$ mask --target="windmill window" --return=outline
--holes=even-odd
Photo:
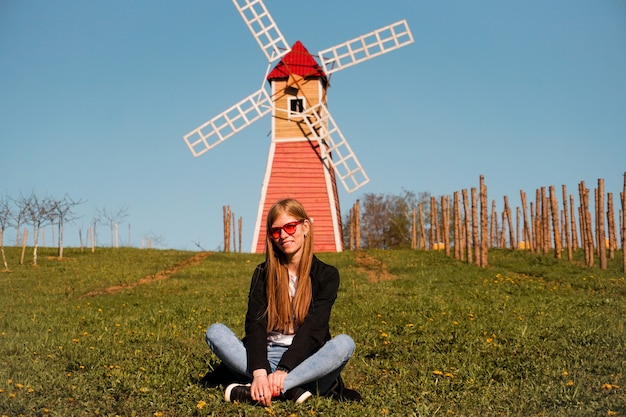
[[[289,115],[290,117],[294,116],[299,113],[302,113],[304,110],[304,100],[301,98],[290,98],[288,103],[289,107]]]

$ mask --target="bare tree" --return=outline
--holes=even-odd
[[[100,221],[105,220],[108,224],[110,228],[111,244],[112,247],[117,247],[117,237],[115,231],[115,227],[128,216],[128,210],[125,206],[115,211],[110,211],[105,208],[99,209],[97,211],[96,216]],[[95,229],[95,223],[94,225],[94,231]]]
[[[150,231],[144,235],[142,244],[142,248],[152,249],[158,247],[165,248],[165,241],[163,237],[154,233]],[[197,245],[199,248],[200,246],[198,243]]]
[[[14,210],[11,214],[11,222],[12,226],[14,226],[16,231],[16,235],[15,246],[20,246],[20,234],[22,225],[24,221],[24,212],[19,209],[19,202],[12,199],[17,206],[18,206],[18,210]]]
[[[92,252],[97,244],[97,227],[102,221],[102,220],[99,216],[98,211],[96,211],[96,213],[92,219],[91,224],[91,242]]]
[[[51,222],[57,224],[58,230],[58,257],[63,258],[63,238],[64,226],[66,223],[70,223],[78,218],[73,211],[76,206],[83,203],[81,200],[75,201],[66,194],[63,199],[54,201],[51,212]]]
[[[33,227],[33,265],[37,265],[38,236],[41,228],[51,223],[51,214],[54,203],[52,199],[48,197],[41,198],[33,193],[28,196],[21,196],[17,201],[21,214],[25,222]]]
[[[3,263],[5,268],[5,272],[9,270],[4,247],[4,235],[5,231],[9,225],[11,217],[11,210],[8,199],[4,197],[0,199],[0,249],[2,256]]]

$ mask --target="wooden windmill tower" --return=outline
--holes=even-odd
[[[269,62],[265,77],[271,87],[269,93],[264,82],[263,87],[184,136],[184,140],[194,156],[199,156],[267,114],[272,113],[271,143],[252,242],[252,252],[264,252],[266,224],[265,215],[272,204],[280,198],[292,197],[301,201],[313,221],[315,232],[315,252],[335,252],[343,250],[341,216],[336,181],[337,177],[349,193],[366,184],[370,180],[328,111],[326,97],[330,74],[411,43],[413,38],[406,21],[402,20],[317,53],[317,61],[299,41],[290,48],[261,0],[232,0]]]

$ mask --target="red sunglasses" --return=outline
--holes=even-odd
[[[299,220],[293,222],[287,223],[280,227],[272,227],[269,231],[269,235],[274,239],[279,239],[281,235],[281,230],[284,230],[288,235],[292,235],[296,232],[297,226],[305,220]]]

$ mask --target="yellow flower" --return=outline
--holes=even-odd
[[[163,413],[159,411],[155,412],[153,415],[156,417],[163,417]]]
[[[198,402],[197,407],[199,409],[201,409],[205,407],[206,406],[206,402],[202,400]]]
[[[438,376],[442,376],[445,374],[442,371],[438,370],[434,370],[433,373],[434,375]]]

